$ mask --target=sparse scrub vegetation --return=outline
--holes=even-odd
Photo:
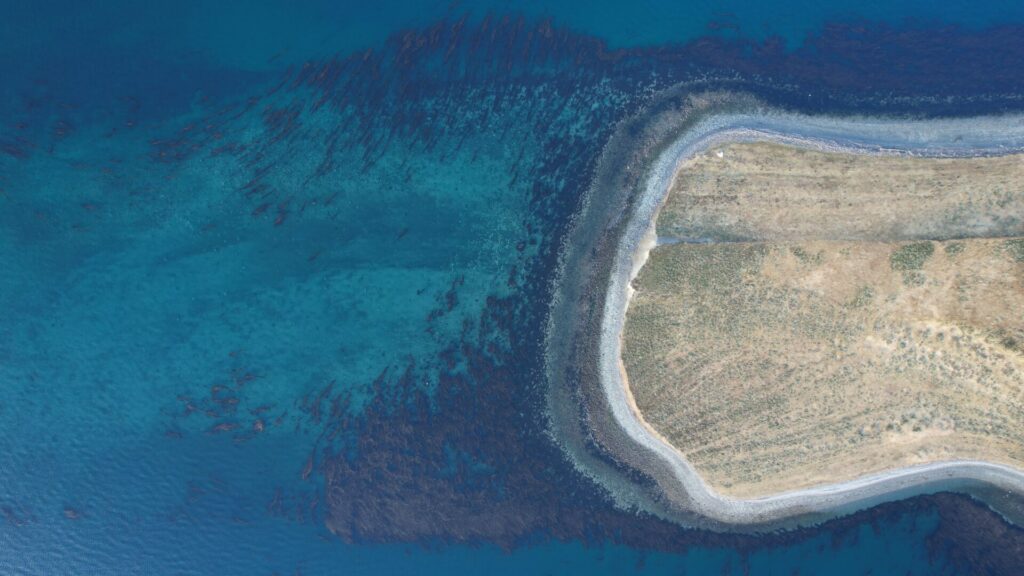
[[[963,242],[949,242],[944,245],[944,249],[946,253],[951,256],[955,256],[961,254],[963,251],[965,246]]]
[[[902,271],[920,271],[924,264],[934,253],[935,248],[933,242],[916,242],[910,244],[904,245],[894,250],[890,257],[890,263],[893,270]]]
[[[1007,240],[1004,246],[1006,250],[1016,262],[1024,262],[1024,237]]]
[[[678,181],[657,224],[661,235],[684,224],[690,237],[700,237],[697,219],[708,215],[719,243],[666,245],[656,248],[637,279],[623,337],[623,359],[637,405],[648,422],[678,447],[714,487],[736,496],[751,496],[840,480],[890,467],[951,458],[974,458],[1024,466],[1024,296],[1024,229],[973,226],[991,221],[990,212],[1001,206],[1007,223],[1024,202],[1006,182],[1024,174],[1020,159],[942,160],[936,169],[921,159],[879,159],[787,151],[782,146],[741,144],[725,147],[725,168],[716,157],[698,159]],[[847,188],[841,168],[848,174],[871,174],[872,184]],[[672,206],[688,205],[696,212],[681,220]],[[782,191],[768,188],[769,177],[784,179]],[[755,194],[776,194],[771,201],[754,201]],[[799,221],[787,219],[795,207]]]

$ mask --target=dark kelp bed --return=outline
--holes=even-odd
[[[971,115],[1023,109],[1024,68],[1007,64],[1024,60],[1024,29],[1009,26],[977,32],[948,28],[832,24],[800,48],[788,51],[777,39],[761,43],[706,38],[683,46],[609,51],[602,42],[553,25],[517,17],[453,18],[426,28],[398,33],[379,49],[295,66],[274,80],[259,75],[231,80],[245,91],[226,90],[201,103],[201,118],[170,129],[149,144],[154,169],[167,171],[198,157],[229,157],[247,177],[235,199],[270,234],[331,214],[333,193],[316,183],[346,165],[369,171],[392,146],[407,146],[443,156],[457,153],[474,134],[528,131],[543,143],[537,162],[516,162],[504,185],[528,182],[532,219],[522,223],[521,258],[507,273],[508,295],[488,297],[484,311],[432,362],[383,367],[360,398],[328,381],[290,405],[240,411],[255,373],[242,366],[206,400],[187,393],[167,419],[168,443],[191,433],[183,422],[194,411],[206,413],[209,432],[241,442],[276,422],[317,438],[305,468],[299,473],[307,488],[282,487],[266,507],[270,512],[302,522],[324,522],[338,537],[352,542],[496,543],[509,548],[546,539],[621,543],[647,550],[682,551],[691,546],[729,547],[747,553],[828,534],[836,545],[857,537],[858,529],[910,514],[938,514],[939,523],[928,544],[936,558],[978,572],[1013,574],[1024,557],[1024,533],[968,497],[950,494],[918,497],[869,509],[816,527],[750,537],[689,530],[646,514],[616,509],[602,488],[576,471],[547,433],[544,337],[561,243],[595,174],[597,159],[620,120],[645,109],[659,91],[687,81],[694,91],[721,90],[752,93],[772,106],[809,113],[916,115]],[[39,87],[22,114],[0,130],[0,150],[7,158],[0,173],[0,189],[17,165],[57,145],[83,121]],[[147,104],[145,92],[105,99],[107,113],[127,131]],[[280,185],[277,175],[296,154],[315,158],[317,166],[301,189]],[[461,305],[462,283],[456,279],[423,322],[425,334]],[[595,456],[641,485],[650,482],[590,444]],[[310,116],[326,114],[337,119],[326,136],[305,123]],[[33,514],[12,504],[2,513],[12,524]],[[304,253],[308,266],[332,266],[332,260]],[[241,131],[259,125],[259,137],[243,136]],[[42,126],[32,121],[39,116],[59,118]]]

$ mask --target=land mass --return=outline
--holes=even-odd
[[[947,461],[985,461],[1024,469],[1024,313],[1024,157],[922,158],[817,151],[773,143],[735,143],[708,150],[682,163],[655,223],[660,243],[635,279],[622,337],[622,358],[638,415],[659,436],[676,448],[714,490],[731,497],[754,498],[791,490],[834,484],[896,468]]]

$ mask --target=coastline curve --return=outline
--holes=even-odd
[[[751,96],[725,93],[686,96],[680,91],[655,104],[654,116],[631,121],[650,123],[642,133],[627,125],[624,140],[641,144],[638,152],[602,157],[605,173],[599,170],[575,228],[581,244],[564,246],[562,281],[553,307],[549,336],[549,379],[555,378],[548,401],[553,434],[576,464],[606,486],[620,505],[646,511],[684,524],[726,530],[754,531],[815,523],[889,501],[940,491],[959,491],[981,498],[1007,516],[1017,516],[1024,489],[1024,470],[982,461],[956,460],[896,468],[838,483],[783,492],[755,499],[736,499],[715,492],[678,450],[647,425],[632,400],[621,359],[621,336],[634,280],[654,243],[654,223],[678,168],[686,160],[717,145],[735,142],[768,141],[817,150],[872,155],[907,155],[927,157],[965,157],[1001,155],[1024,151],[1024,116],[992,116],[971,118],[915,119],[813,116],[767,107]],[[608,465],[594,467],[594,457],[582,453],[597,448],[625,467],[640,471],[653,480],[656,490],[626,488],[629,474]],[[589,337],[597,343],[577,342],[572,352],[553,350],[567,323],[574,323],[576,339]],[[576,422],[559,403],[567,401],[565,376],[572,380],[573,398],[584,407]],[[573,273],[583,280],[567,295],[562,285],[573,285]],[[589,237],[583,227],[598,224],[601,233]],[[588,360],[597,366],[592,371],[581,364]],[[610,174],[616,164],[626,175]],[[625,142],[609,142],[610,147],[622,146]],[[603,275],[604,287],[594,285]],[[612,211],[601,216],[594,211]]]

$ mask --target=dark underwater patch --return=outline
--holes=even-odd
[[[981,506],[957,495],[927,496],[877,507],[820,527],[760,537],[726,536],[683,530],[664,521],[614,509],[600,488],[576,473],[544,433],[541,344],[557,248],[591,178],[596,158],[615,121],[646,103],[649,90],[700,78],[694,89],[748,90],[777,105],[807,111],[937,114],[970,114],[1016,109],[1024,80],[1022,68],[999,64],[1024,56],[1019,29],[1007,28],[985,31],[834,24],[793,52],[772,39],[762,44],[709,38],[680,47],[609,51],[597,40],[519,18],[489,18],[473,24],[460,20],[397,35],[383,49],[325,62],[309,62],[289,72],[267,96],[285,100],[274,108],[249,101],[236,114],[264,112],[268,149],[238,151],[254,172],[245,194],[277,199],[261,182],[274,166],[260,163],[296,132],[306,111],[333,105],[348,119],[328,138],[320,166],[329,172],[333,157],[359,149],[368,169],[398,133],[427,149],[462,140],[484,125],[458,122],[461,116],[484,117],[524,105],[536,131],[546,136],[542,163],[518,166],[513,178],[533,181],[531,197],[537,216],[523,241],[540,245],[536,256],[508,273],[513,296],[489,299],[475,331],[443,352],[444,366],[466,366],[464,373],[437,373],[438,388],[429,395],[418,382],[417,367],[387,367],[373,387],[373,399],[354,415],[346,407],[346,393],[322,395],[326,408],[306,408],[306,415],[325,432],[312,460],[324,483],[325,520],[333,532],[352,541],[488,541],[510,546],[542,536],[598,542],[610,540],[649,549],[680,550],[694,544],[753,549],[799,541],[824,531],[841,540],[857,526],[924,510],[938,510],[943,522],[934,537],[957,563],[983,556],[1000,571],[1020,554],[1014,544],[992,551],[979,541],[948,538],[948,527],[966,522],[998,531],[1005,542],[1021,541],[1024,537]],[[574,137],[556,119],[570,99],[599,82],[611,83],[614,98],[597,103],[585,119],[588,138]],[[221,129],[215,120],[202,136],[189,135],[156,144],[160,159],[177,159],[210,149],[210,131]],[[546,88],[549,99],[517,103],[524,88]],[[455,284],[437,314],[451,310],[459,295]],[[231,153],[230,144],[221,144],[216,153]],[[464,456],[452,463],[452,451]]]
[[[1013,573],[1024,551],[1024,533],[967,497],[942,494],[882,505],[814,528],[754,537],[691,531],[650,516],[615,509],[603,489],[576,471],[546,433],[543,340],[559,247],[593,177],[597,158],[618,121],[649,103],[652,93],[683,81],[694,82],[694,90],[720,89],[751,92],[776,106],[809,112],[962,115],[1020,109],[1024,83],[1024,61],[1024,28],[1005,27],[985,31],[836,23],[792,52],[775,39],[760,43],[709,38],[678,46],[611,51],[600,41],[545,23],[515,17],[445,20],[429,28],[398,33],[382,48],[328,60],[297,64],[257,94],[239,99],[222,93],[203,104],[203,115],[150,142],[153,165],[173,174],[176,166],[204,157],[232,158],[244,176],[234,195],[239,218],[263,227],[271,242],[287,243],[293,231],[307,231],[329,217],[345,192],[322,184],[329,178],[370,171],[397,145],[449,157],[460,153],[467,140],[483,131],[501,136],[526,128],[543,144],[535,157],[523,150],[495,186],[528,183],[531,217],[522,223],[515,249],[523,255],[501,276],[511,293],[492,297],[435,359],[380,366],[378,378],[364,383],[369,398],[362,402],[327,379],[289,406],[268,406],[248,385],[261,373],[241,361],[201,406],[186,396],[184,410],[210,413],[205,432],[228,441],[249,441],[276,421],[317,438],[297,481],[316,486],[313,494],[287,485],[266,504],[269,512],[297,520],[323,522],[339,537],[354,542],[494,542],[507,547],[549,538],[598,544],[611,541],[650,550],[681,551],[691,546],[722,546],[749,552],[830,534],[838,546],[864,525],[877,526],[906,515],[937,513],[941,521],[931,540],[937,562],[989,567],[991,573]],[[73,110],[66,121],[38,130],[0,125],[0,152],[21,163],[37,150],[55,148],[76,123]],[[438,320],[468,304],[465,285],[454,277],[420,327],[427,338]],[[290,271],[341,265],[323,248],[303,246]],[[281,173],[299,153],[314,158],[303,187],[284,186]],[[395,230],[395,242],[416,241],[416,223]],[[169,442],[181,434],[186,413],[171,417]],[[296,382],[320,377],[291,365]],[[259,124],[259,138],[242,137],[243,128]],[[8,520],[28,517],[15,507],[6,507]],[[330,131],[312,119],[329,114],[333,121]],[[350,238],[348,230],[336,230],[323,238]],[[123,123],[132,121],[132,103],[125,102]]]

